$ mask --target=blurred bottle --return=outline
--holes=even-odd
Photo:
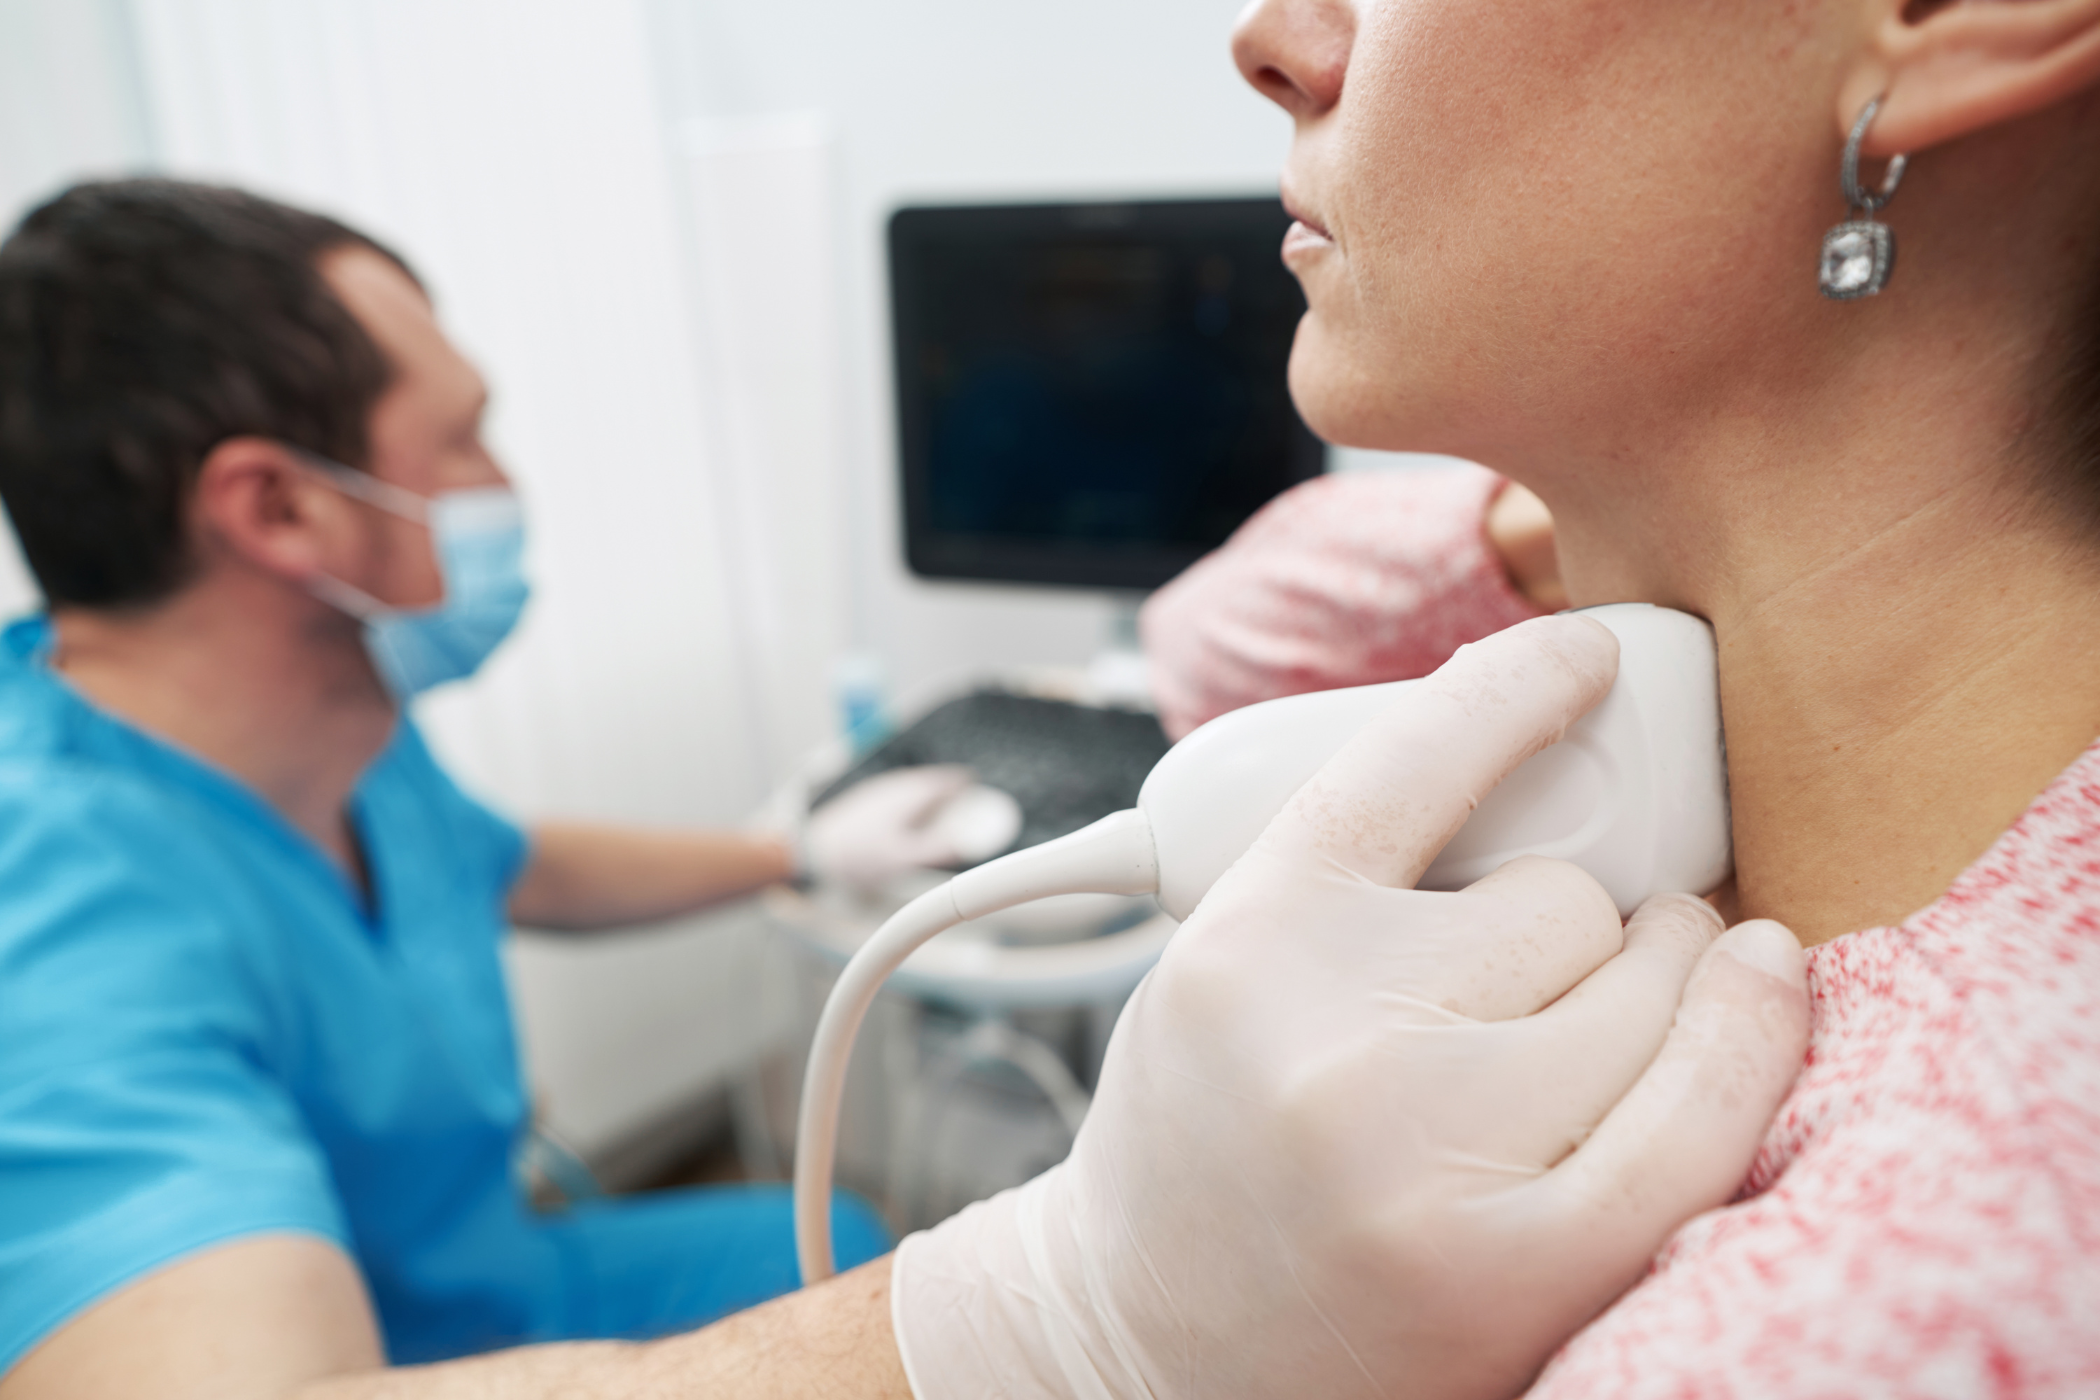
[[[832,668],[832,690],[841,732],[856,758],[889,737],[892,726],[887,700],[884,670],[878,658],[870,652],[844,653],[834,661]]]

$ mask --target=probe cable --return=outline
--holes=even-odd
[[[1090,893],[1138,896],[1158,893],[1158,864],[1150,822],[1142,811],[1128,808],[1060,838],[1010,854],[964,872],[916,898],[890,917],[848,962],[828,996],[813,1040],[799,1111],[793,1185],[797,1254],[805,1287],[836,1273],[829,1208],[840,1106],[854,1041],[868,1010],[885,982],[921,945],[960,923],[1056,894]]]

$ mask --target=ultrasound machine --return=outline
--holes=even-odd
[[[1269,498],[1323,470],[1325,448],[1302,424],[1287,394],[1286,365],[1304,297],[1275,252],[1290,219],[1276,198],[902,209],[890,220],[889,245],[905,558],[922,578],[1021,583],[1142,595],[1216,547]],[[836,785],[904,763],[963,762],[1020,802],[1025,820],[1017,845],[1045,841],[1126,805],[1167,743],[1150,715],[1035,701],[994,690],[950,701],[893,737]]]
[[[1287,393],[1287,359],[1305,300],[1275,252],[1291,220],[1275,197],[1135,202],[903,208],[890,219],[888,240],[905,559],[924,579],[997,582],[1113,592],[1127,607],[1217,546],[1269,498],[1323,471],[1326,449],[1301,423]],[[1162,949],[1174,925],[1151,901],[1075,895],[953,930],[922,949],[891,983],[909,1002],[892,1008],[885,1109],[857,1183],[887,1202],[895,1225],[912,1229],[1062,1157],[1117,1008]],[[1059,837],[1129,805],[1169,742],[1138,695],[1105,704],[1010,680],[950,692],[873,747],[818,774],[796,800],[806,811],[890,767],[961,762],[1019,806],[1018,834],[985,858]],[[878,907],[833,891],[780,891],[768,901],[773,917],[835,967],[914,889],[899,889]],[[841,1170],[854,1178],[850,1109]]]

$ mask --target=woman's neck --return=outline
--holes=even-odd
[[[1564,581],[1576,605],[1642,599],[1708,617],[1719,640],[1740,914],[1783,920],[1808,944],[1900,920],[1938,898],[2100,733],[2100,515],[2062,488],[2058,427],[2045,410],[2077,326],[2075,292],[2092,284],[2092,183],[2048,178],[2067,153],[2086,149],[2092,112],[2068,107],[2020,127],[1934,149],[1912,177],[1897,219],[1907,250],[1890,292],[1866,302],[1824,303],[1796,272],[1749,257],[1727,267],[1698,311],[1618,346],[1612,368],[1575,379],[1542,371],[1498,413],[1474,415],[1450,449],[1480,458],[1533,488],[1553,512]]]
[[[1856,929],[1895,923],[1937,898],[2100,732],[2100,526],[2045,498],[2006,447],[2018,436],[2001,423],[1994,452],[1983,444],[1992,436],[1878,431],[1810,461],[1758,462],[1716,447],[1717,471],[1682,470],[1650,482],[1646,500],[1578,492],[1566,508],[1553,499],[1568,586],[1577,605],[1635,598],[1681,606],[1709,618],[1717,632],[1731,784],[1738,916],[1780,919],[1810,946]],[[1669,521],[1669,539],[1652,538],[1645,521]]]
[[[1958,501],[1949,501],[1777,596],[1745,607],[1718,607],[1724,715],[1729,739],[1741,915],[1779,918],[1810,945],[1861,927],[1894,923],[1937,898],[2100,732],[2100,585],[2088,560],[2074,569],[2060,543],[2034,534],[1984,532]]]

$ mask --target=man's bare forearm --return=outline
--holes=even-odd
[[[510,914],[515,923],[528,927],[569,931],[619,927],[670,918],[733,899],[790,877],[793,866],[791,852],[781,838],[730,831],[676,832],[569,823],[546,823],[533,829],[531,856],[510,897]]]
[[[297,1400],[576,1400],[782,1400],[818,1396],[847,1400],[912,1400],[892,1334],[889,1307],[890,1260],[886,1256],[818,1286],[730,1317],[700,1331],[646,1343],[588,1342],[529,1347],[436,1365],[380,1370],[319,1380],[297,1392]]]

